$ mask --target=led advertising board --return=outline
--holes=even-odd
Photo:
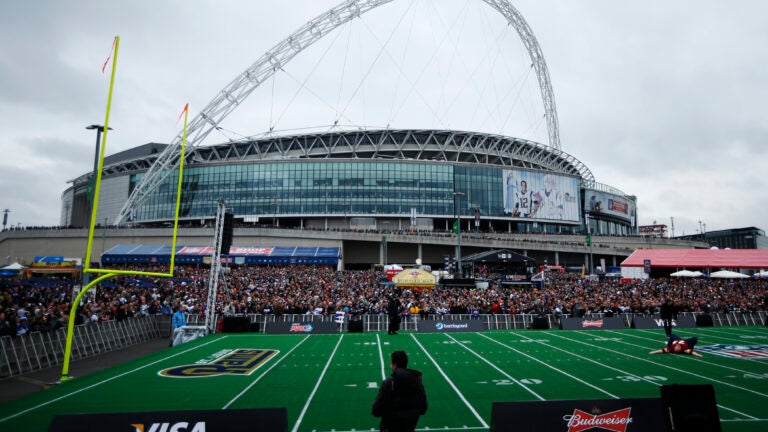
[[[579,186],[577,178],[556,175],[549,173],[514,170],[503,170],[504,212],[514,218],[522,218],[544,220],[557,220],[579,222],[580,206],[578,195]]]
[[[631,222],[635,213],[635,203],[621,196],[593,190],[585,190],[585,202],[586,211],[593,215],[598,214],[604,214],[624,219]]]

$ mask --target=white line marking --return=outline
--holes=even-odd
[[[227,336],[223,336],[192,348],[180,352],[175,354],[137,368],[112,377],[62,396],[37,405],[1,419],[0,418],[0,423],[4,422],[8,420],[50,404],[106,383],[140,370],[188,352],[202,347],[214,342],[227,338]]]
[[[249,390],[269,372],[286,358],[310,337],[310,335],[306,335],[303,339],[292,348],[283,356],[273,364],[260,375],[250,384],[232,399],[220,409],[226,409],[233,403]]]
[[[690,356],[695,361],[709,365],[726,369],[731,370],[742,373],[754,373],[754,371],[744,370],[716,363],[713,363],[701,358]],[[627,334],[627,336],[645,340],[649,340],[657,342],[657,340],[631,334]],[[740,359],[743,360],[748,360],[752,362],[756,362],[758,364],[765,364],[765,360],[749,359]],[[655,349],[659,346],[663,346],[665,344],[660,344],[650,349]],[[621,341],[621,343],[627,344],[629,343],[625,341]],[[642,347],[641,345],[629,344],[635,346]],[[727,357],[721,356],[716,356],[719,358],[725,358]],[[741,345],[748,345],[742,342]],[[709,354],[708,352],[704,351],[705,353]]]
[[[482,418],[477,412],[474,408],[450,379],[444,372],[437,363],[418,340],[413,333],[410,335],[412,338],[434,365],[440,373],[452,388],[473,414],[477,420],[481,423],[482,427],[487,429],[489,426]]]
[[[681,369],[666,365],[618,351],[613,350],[602,347],[577,340],[554,334],[554,336],[567,340],[592,347],[628,357],[641,361],[688,374],[707,380],[715,382],[720,384],[753,393],[761,396],[768,397],[768,395],[746,388],[738,386],[712,378]],[[718,404],[718,407],[743,415],[752,419],[756,418],[754,417]]]
[[[520,351],[514,348],[481,333],[478,333],[478,335],[515,352],[535,361],[566,376],[571,378],[600,392],[605,394],[615,399],[620,399],[620,397],[590,383],[570,374],[534,357]],[[531,390],[526,388],[530,392],[542,400],[546,400]],[[491,364],[488,360],[480,357],[482,360],[496,368],[496,366]],[[474,351],[473,354],[477,355]],[[497,370],[502,371],[497,368]]]
[[[329,357],[319,377],[316,382],[315,386],[312,391],[307,400],[292,430],[294,432],[298,431],[298,429],[308,408],[322,381],[324,376],[328,369],[334,356],[338,349],[342,340],[343,340],[344,334],[342,333],[333,351]]]
[[[381,374],[382,380],[383,382],[386,378],[385,366],[383,354],[381,346],[381,343],[379,334],[377,333],[376,335],[378,350],[380,362],[381,370]]]

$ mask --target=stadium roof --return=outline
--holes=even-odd
[[[757,269],[768,268],[768,250],[764,249],[638,249],[621,263],[621,267],[644,267],[644,260],[651,260],[651,267],[682,268],[734,268]]]

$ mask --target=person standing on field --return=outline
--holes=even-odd
[[[383,381],[372,407],[372,415],[380,419],[380,432],[411,432],[415,430],[419,417],[427,412],[428,406],[426,393],[423,385],[421,372],[408,368],[408,357],[405,351],[399,350],[391,353],[391,376]]]

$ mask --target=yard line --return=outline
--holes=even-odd
[[[489,428],[489,426],[482,418],[477,412],[474,408],[450,379],[444,372],[433,358],[424,347],[418,340],[412,332],[410,335],[415,342],[421,349],[424,353],[430,360],[444,378],[481,424],[483,428]]]
[[[298,429],[308,408],[322,381],[324,376],[328,369],[334,356],[338,349],[342,340],[343,340],[344,335],[342,332],[335,347],[322,371],[320,376],[317,381],[314,388],[309,396],[307,401],[304,406],[293,428],[293,432],[296,432]]]
[[[170,356],[145,365],[123,373],[72,392],[29,408],[4,418],[0,419],[0,423],[1,423],[21,415],[66,398],[114,380],[116,379],[156,364],[197,349],[222,339],[227,338],[227,336],[223,336],[192,348],[180,352]]]
[[[744,373],[754,373],[753,371],[745,370],[729,366],[711,362],[701,358],[691,356],[691,360],[701,363],[730,370],[737,372]],[[634,334],[626,333],[626,335],[631,337],[640,339],[657,341],[656,340],[640,336]],[[759,364],[764,364],[764,360],[750,359],[744,359],[752,362],[756,362]],[[642,347],[642,346],[623,341],[619,341],[619,343],[631,345],[631,346]],[[655,350],[659,346],[655,346],[650,348]],[[615,333],[614,331],[608,330],[604,331],[609,332]],[[620,333],[621,335],[625,335],[624,333]]]
[[[648,363],[692,375],[696,377],[711,381],[727,386],[753,393],[761,396],[768,397],[768,395],[746,388],[738,386],[712,378],[681,369],[670,366],[621,352],[573,339],[558,335],[554,333],[549,333],[553,336],[581,344],[618,354]],[[717,406],[724,409],[750,418],[751,419],[756,419],[755,417],[735,410],[719,404]]]
[[[386,376],[384,360],[383,354],[381,346],[381,342],[379,334],[377,332],[376,337],[377,343],[379,356],[380,360],[381,370],[382,381],[386,380]]]
[[[226,404],[222,407],[222,411],[226,409],[239,398],[249,390],[262,378],[275,367],[286,358],[310,337],[310,335],[306,335],[303,339],[292,348],[283,356],[267,369],[260,375],[249,385]]]
[[[741,330],[738,335],[731,332],[726,333],[728,334],[723,334],[723,332],[712,329],[706,329],[698,328],[697,332],[702,335],[724,339],[731,340],[736,339],[740,345],[749,344],[758,344],[760,339],[767,340],[768,336],[765,332],[761,333],[752,333]],[[748,338],[751,340],[746,340],[742,338]]]
[[[478,333],[478,335],[517,353],[535,361],[543,365],[577,381],[607,395],[615,399],[620,399],[620,397],[590,383],[570,374],[547,363],[528,354],[522,352],[514,348],[481,333]],[[488,360],[478,354],[471,349],[449,335],[447,333],[446,335],[482,360],[513,381],[521,385],[532,394],[541,400],[546,400],[534,392],[499,368]]]
[[[634,377],[641,381],[645,381],[654,385],[658,385],[657,382],[637,375],[631,372],[620,369],[597,361],[587,357],[585,357],[555,346],[549,345],[548,347],[565,353],[569,355],[595,364],[600,366],[623,374],[629,376]],[[544,343],[539,340],[520,334],[517,335],[538,343]]]

